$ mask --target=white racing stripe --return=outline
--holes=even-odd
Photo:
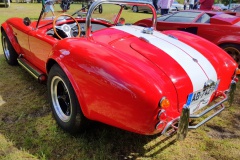
[[[216,82],[217,80],[217,74],[214,68],[210,62],[200,53],[196,50],[190,46],[176,39],[170,37],[160,32],[154,31],[153,34],[148,34],[142,33],[143,28],[139,26],[114,26],[116,27],[111,27],[125,32],[126,32],[137,37],[143,37],[148,40],[151,44],[157,47],[162,50],[180,64],[184,70],[185,70],[192,82],[193,90],[193,91],[197,91],[203,88],[204,81],[205,82],[210,79]],[[194,62],[193,58],[197,59],[198,63]]]

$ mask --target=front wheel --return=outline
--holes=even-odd
[[[58,65],[54,65],[51,69],[49,73],[47,85],[48,89],[48,96],[51,104],[51,108],[53,113],[53,115],[59,126],[66,131],[70,133],[74,134],[80,131],[86,123],[87,119],[84,116],[80,108],[80,106],[73,88],[68,78],[62,69]]]
[[[6,31],[2,31],[1,39],[2,43],[2,47],[3,49],[4,55],[8,64],[11,65],[17,65],[18,63],[17,61],[18,55],[12,45],[10,41],[5,32]]]
[[[237,63],[239,68],[240,68],[240,45],[234,44],[226,44],[219,46],[228,53]]]

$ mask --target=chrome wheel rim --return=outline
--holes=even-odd
[[[5,36],[3,36],[2,42],[3,40],[2,45],[3,43],[3,48],[4,54],[7,60],[11,59],[10,58],[10,53],[8,48],[8,44]]]
[[[138,8],[135,6],[133,6],[133,12],[137,12]]]
[[[58,76],[56,76],[52,79],[51,86],[51,97],[54,109],[57,115],[63,122],[67,122],[70,120],[72,112],[72,105],[68,88],[67,87],[63,80]]]
[[[237,48],[233,47],[228,47],[224,49],[237,63],[238,65],[239,68],[240,66],[240,52]]]

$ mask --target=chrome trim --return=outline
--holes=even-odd
[[[164,124],[163,120],[162,122],[161,120],[160,123],[159,121],[155,127],[157,129],[159,125]]]
[[[148,28],[143,28],[142,33],[149,34],[153,34],[154,29],[151,27],[146,27]]]
[[[158,119],[161,120],[160,118],[161,114],[163,114],[164,113],[167,118],[167,116],[166,111],[164,109],[160,109],[162,110],[158,113]]]
[[[186,123],[188,124],[188,128],[187,129],[196,129],[197,128],[204,124],[211,119],[217,115],[222,111],[225,109],[225,105],[223,103],[228,100],[228,96],[224,93],[222,92],[217,94],[220,95],[217,97],[221,97],[225,98],[223,99],[219,102],[211,106],[199,114],[195,115],[194,114],[190,115],[189,114],[189,118],[193,119],[195,118],[199,118],[211,111],[219,106],[221,106],[221,108],[219,109],[211,115],[196,125],[190,127],[188,121],[186,121],[186,117],[182,117],[185,116],[185,113],[182,113],[181,116],[178,117],[168,122],[164,129],[163,128],[162,134],[168,136],[174,133],[178,130],[179,126],[181,127],[183,127]],[[182,131],[179,131],[180,137],[178,138],[183,139],[187,136],[185,135],[180,135],[184,133],[185,134],[187,133],[186,130],[183,129]],[[186,111],[184,108],[186,108],[186,106],[184,106],[183,110],[183,112],[187,112]],[[181,124],[182,123],[183,126],[180,126]],[[177,123],[179,123],[178,125],[177,127]],[[179,121],[180,119],[180,123]]]
[[[42,79],[46,80],[47,79],[45,74],[41,71],[38,69],[33,65],[25,59],[21,57],[21,54],[17,60],[20,65],[27,71],[36,79],[40,82],[42,83],[41,81]],[[43,78],[44,77],[46,78]]]
[[[188,132],[189,122],[190,113],[190,109],[186,104],[183,108],[180,118],[177,132],[177,140],[184,140],[186,137]]]
[[[174,125],[179,122],[180,116],[176,118],[171,121],[169,121],[163,130],[161,134],[166,136],[170,136],[171,135],[177,131],[177,127]]]
[[[236,81],[232,80],[231,84],[229,88],[228,95],[229,93],[229,100],[228,101],[230,106],[231,106],[234,100],[235,93],[237,85],[236,86]]]
[[[164,97],[162,97],[159,103],[159,107],[161,107],[161,105],[162,101],[166,99],[165,95]]]
[[[142,6],[148,6],[152,11],[152,16],[153,14],[152,20],[152,24],[153,30],[156,30],[157,16],[156,9],[155,11],[154,5],[148,2],[138,1],[134,2],[134,1],[129,2],[126,0],[98,0],[94,2],[93,2],[89,9],[88,10],[86,17],[86,21],[85,28],[86,37],[90,37],[91,35],[91,17],[96,7],[101,4],[114,4],[129,5],[133,5],[131,6],[138,4]],[[119,15],[118,16],[119,18]]]

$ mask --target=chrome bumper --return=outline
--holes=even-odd
[[[164,135],[169,136],[176,132],[177,130],[177,140],[181,140],[185,139],[188,131],[188,129],[195,129],[206,123],[206,122],[210,120],[217,115],[222,111],[225,109],[225,105],[223,103],[229,99],[230,98],[226,95],[229,94],[231,100],[231,96],[233,96],[236,88],[236,82],[234,81],[232,81],[231,85],[228,91],[225,93],[222,92],[217,96],[223,98],[222,100],[213,105],[209,107],[205,110],[198,114],[194,114],[190,115],[190,110],[188,106],[186,104],[183,108],[182,111],[181,116],[176,118],[169,122],[167,124],[163,130],[162,133]],[[192,126],[190,125],[189,124],[189,119],[195,119],[199,118],[203,116],[217,107],[219,108],[214,112],[214,113],[203,120],[197,124]]]

